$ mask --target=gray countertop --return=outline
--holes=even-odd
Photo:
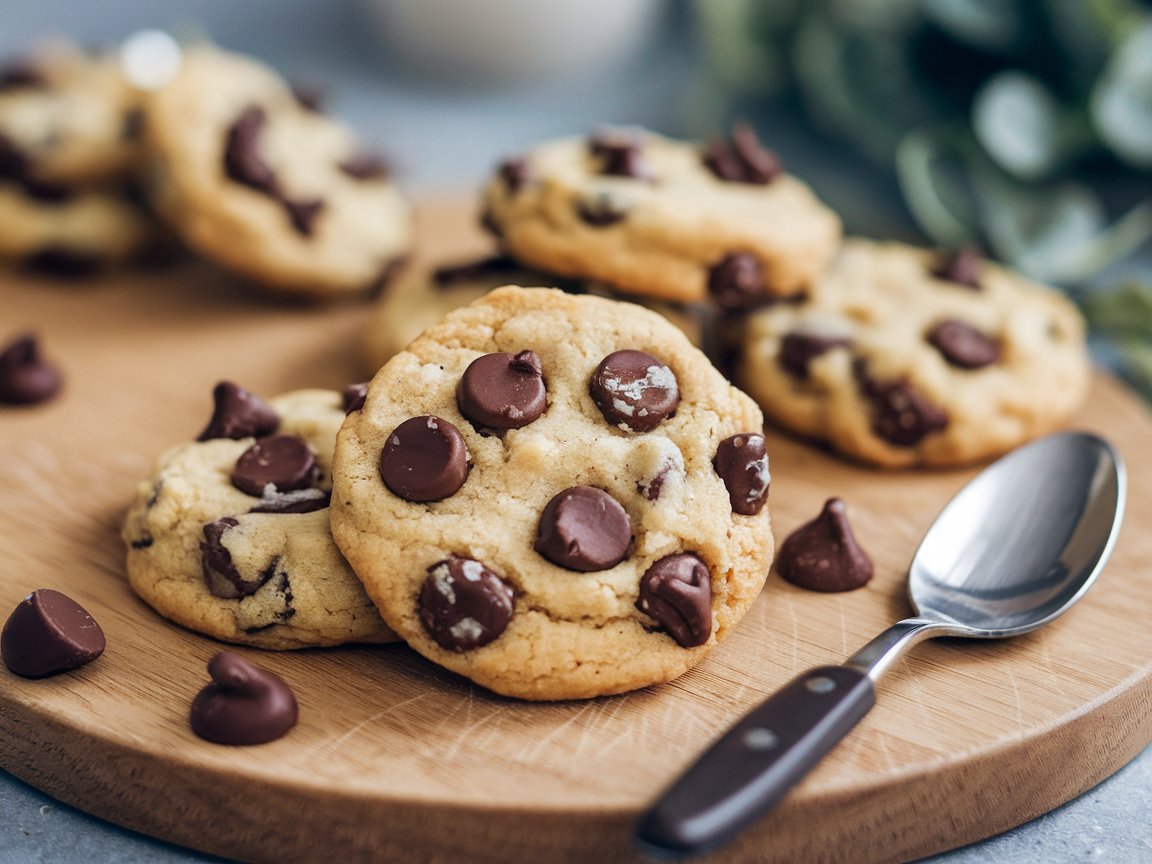
[[[696,132],[701,123],[713,122],[681,15],[673,14],[658,38],[622,64],[588,71],[575,79],[488,90],[421,81],[390,61],[364,24],[362,10],[354,3],[329,0],[201,0],[194,4],[152,0],[113,0],[93,5],[60,0],[6,0],[0,13],[0,56],[20,49],[41,36],[63,33],[86,43],[109,43],[146,26],[209,34],[226,47],[257,54],[297,81],[333,85],[336,110],[391,155],[407,188],[417,194],[475,189],[499,156],[517,151],[534,141],[559,134],[580,134],[602,123],[635,123],[675,134]],[[936,864],[974,864],[978,862],[1152,862],[1152,751],[1150,747],[1128,766],[1081,797],[1032,822],[989,840],[929,859]],[[0,771],[0,864],[35,862],[182,862],[219,860],[118,828],[60,803]],[[761,118],[772,130],[769,140],[793,171],[809,180],[821,196],[841,212],[850,231],[881,236],[916,236],[897,200],[893,183],[829,144],[813,138],[785,108]]]

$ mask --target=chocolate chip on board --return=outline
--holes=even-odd
[[[719,443],[713,462],[714,469],[723,482],[729,494],[731,507],[734,513],[750,516],[758,514],[766,502],[770,486],[771,478],[765,440],[759,433],[743,433],[726,438]]]
[[[798,528],[783,541],[777,556],[776,567],[782,577],[799,587],[814,591],[833,592],[853,590],[866,584],[872,577],[874,565],[858,543],[849,525],[845,503],[839,498],[829,498],[816,518]]]
[[[928,435],[946,428],[949,422],[947,413],[930,402],[905,379],[879,380],[872,379],[868,374],[865,362],[859,358],[854,362],[854,373],[862,394],[871,406],[871,430],[880,438],[895,446],[908,447],[917,445]]]
[[[208,424],[196,440],[203,441],[218,438],[240,439],[248,437],[258,437],[274,433],[279,426],[280,420],[274,409],[259,397],[229,381],[221,381],[213,389],[214,410]]]
[[[709,569],[700,557],[691,553],[680,553],[661,558],[647,569],[640,581],[637,608],[657,621],[683,647],[694,647],[707,643],[712,631],[711,586]]]
[[[298,722],[298,704],[292,691],[282,678],[249,662],[236,653],[222,651],[210,660],[207,667],[212,681],[199,692],[191,704],[190,723],[193,732],[204,740],[227,745],[257,745],[275,740],[286,734]]]
[[[614,352],[603,359],[592,375],[589,386],[590,395],[608,423],[631,432],[647,432],[653,430],[665,419],[674,413],[680,402],[680,394],[676,377],[670,368],[657,358],[645,352],[627,349]]]
[[[0,655],[10,672],[25,678],[41,678],[76,668],[99,657],[106,645],[104,633],[98,624],[86,610],[65,594],[51,589],[39,589],[27,595],[9,616],[0,635]]]
[[[727,256],[711,268],[708,275],[708,289],[711,297],[717,305],[726,310],[739,311],[754,309],[771,301],[772,297],[768,292],[761,262],[754,254],[746,252],[738,252]]]
[[[17,337],[0,349],[0,405],[30,405],[42,403],[56,395],[61,386],[61,377],[58,369],[43,357],[37,338],[33,333],[26,333]]]
[[[240,490],[254,496],[263,497],[269,487],[280,493],[306,489],[313,486],[318,476],[315,454],[306,441],[296,435],[278,434],[257,439],[237,460],[230,478],[233,485]]]
[[[261,138],[267,122],[267,114],[263,108],[253,105],[245,109],[227,130],[224,154],[224,165],[227,176],[237,182],[273,197],[279,197],[279,185],[274,171],[264,159],[260,151]]]
[[[588,486],[574,486],[559,492],[547,503],[541,515],[534,549],[549,561],[563,568],[579,572],[607,570],[625,559],[631,539],[631,523],[626,511],[611,495],[600,489]]]
[[[458,429],[448,421],[431,415],[422,415],[404,421],[392,431],[381,451],[378,471],[387,488],[403,499],[414,502],[432,502],[451,496],[463,486],[470,469],[470,460],[466,445]]]
[[[512,587],[481,562],[463,557],[451,556],[432,565],[421,588],[418,604],[419,617],[426,632],[444,649],[459,652],[475,649],[491,642],[504,632],[514,613],[514,592]]]
[[[471,362],[458,383],[456,394],[458,408],[465,417],[479,426],[501,429],[517,429],[528,425],[540,417],[546,406],[546,391],[540,358],[534,351],[523,350],[514,355],[502,352],[482,355]]]
[[[753,128],[745,123],[738,123],[734,128],[729,141],[714,137],[707,145],[704,155],[705,164],[717,178],[726,181],[762,185],[768,184],[783,172],[778,158],[761,144]]]
[[[926,334],[926,340],[937,349],[948,363],[959,368],[971,370],[981,368],[998,362],[1001,356],[1001,347],[998,341],[972,325],[952,318],[938,323]]]
[[[810,363],[817,357],[837,348],[850,348],[854,342],[848,337],[824,336],[812,333],[792,332],[785,335],[782,340],[778,357],[779,364],[786,372],[799,379],[808,379]]]

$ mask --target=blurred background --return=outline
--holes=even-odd
[[[548,137],[584,133],[601,124],[639,124],[674,136],[705,137],[743,116],[757,125],[763,139],[843,217],[849,232],[955,246],[972,243],[1027,273],[1069,291],[1081,303],[1093,325],[1098,358],[1152,394],[1152,0],[470,0],[197,0],[110,0],[97,4],[49,0],[6,0],[0,19],[0,54],[14,54],[39,39],[59,33],[88,44],[113,44],[140,28],[160,27],[180,38],[206,37],[269,62],[294,82],[328,91],[333,109],[394,159],[402,183],[414,194],[472,193],[498,159]]]

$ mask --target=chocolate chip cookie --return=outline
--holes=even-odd
[[[363,405],[350,413],[337,439],[332,506],[333,535],[389,624],[422,655],[499,693],[535,700],[593,697],[669,681],[699,662],[734,627],[757,595],[771,563],[773,544],[766,501],[770,479],[759,410],[665,319],[633,304],[508,285],[449,315],[388,362],[371,382]]]
[[[741,385],[755,397],[769,417],[788,429],[825,441],[846,455],[884,466],[963,464],[993,456],[1066,423],[1085,400],[1090,374],[1082,321],[1075,307],[1059,294],[966,252],[947,256],[899,244],[851,239],[801,304],[781,304],[750,316],[738,372]]]
[[[796,295],[818,274],[840,243],[840,219],[819,201],[803,183],[782,171],[774,156],[761,146],[751,129],[739,126],[730,139],[713,141],[706,146],[676,141],[639,129],[609,130],[584,139],[567,139],[546,143],[524,156],[504,161],[484,193],[483,221],[509,253],[526,264],[563,275],[607,282],[618,290],[642,296],[691,303],[714,302],[726,309],[747,309],[774,298]]]
[[[266,402],[232,383],[222,382],[214,391],[215,409],[211,420],[197,441],[177,446],[160,457],[152,477],[140,485],[123,527],[129,582],[137,594],[161,614],[188,628],[227,641],[276,650],[357,642],[377,643],[395,640],[333,542],[328,524],[332,452],[336,433],[345,415],[340,393],[303,389]]]
[[[408,251],[412,236],[409,206],[390,178],[386,161],[359,145],[348,126],[317,111],[312,100],[302,100],[272,71],[254,60],[203,46],[186,49],[177,77],[148,97],[144,124],[154,157],[148,190],[156,205],[188,245],[216,261],[245,274],[270,289],[319,297],[367,291],[381,284]]]

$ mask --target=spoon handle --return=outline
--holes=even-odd
[[[636,825],[636,838],[640,845],[655,853],[692,854],[702,852],[722,844],[772,806],[857,724],[876,702],[873,683],[863,671],[846,666],[826,666],[810,670],[798,676],[739,720],[667,789]]]

